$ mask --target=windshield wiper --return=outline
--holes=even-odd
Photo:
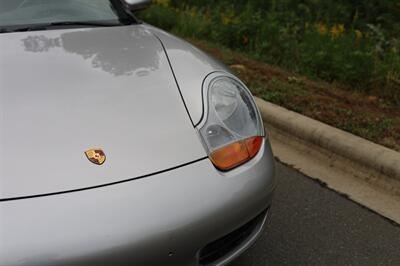
[[[16,27],[2,28],[0,29],[0,33],[20,32],[30,31],[41,30],[45,30],[46,28],[45,26],[41,25],[39,26],[30,26]]]
[[[108,27],[126,25],[125,23],[118,21],[119,22],[113,21],[67,21],[63,22],[59,22],[43,23],[35,25],[31,25],[27,26],[26,25],[18,27],[19,26],[15,26],[4,28],[0,28],[0,33],[18,32],[33,31],[42,30],[46,30],[54,27],[55,28],[67,26],[67,27],[72,26],[77,26],[77,27],[81,26],[104,27]]]
[[[125,25],[120,22],[112,21],[67,21],[63,22],[54,22],[46,24],[46,27],[50,27],[67,26],[86,26],[105,27],[119,26],[123,25]]]

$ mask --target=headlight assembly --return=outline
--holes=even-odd
[[[199,132],[212,162],[219,170],[226,171],[232,169],[246,162],[255,156],[258,152],[262,144],[264,133],[262,122],[256,106],[250,93],[243,83],[233,76],[225,73],[213,73],[208,76],[203,85],[205,109],[205,114],[202,124],[199,125]]]

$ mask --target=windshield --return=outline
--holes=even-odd
[[[85,22],[87,26],[91,24],[102,23],[126,24],[134,22],[134,18],[124,12],[119,1],[120,0],[0,0],[0,29],[4,30],[8,29],[32,26],[28,29],[35,30],[34,26],[43,25],[55,25],[59,26],[63,23],[70,26],[74,26],[74,22]]]

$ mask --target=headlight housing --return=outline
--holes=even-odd
[[[248,161],[256,155],[261,147],[264,134],[264,129],[260,115],[252,97],[249,91],[242,82],[232,75],[223,73],[211,73],[205,80],[203,84],[203,94],[205,106],[205,113],[202,124],[199,125],[198,129],[204,145],[212,162],[219,170],[226,171],[230,170]]]

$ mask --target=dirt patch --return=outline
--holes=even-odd
[[[255,95],[264,99],[328,124],[396,150],[400,152],[400,108],[394,106],[386,99],[380,98],[376,95],[369,95],[359,92],[352,92],[347,89],[335,84],[311,80],[305,77],[258,61],[236,52],[218,47],[207,42],[190,39],[189,41],[215,57],[231,67],[237,74],[250,88]]]

